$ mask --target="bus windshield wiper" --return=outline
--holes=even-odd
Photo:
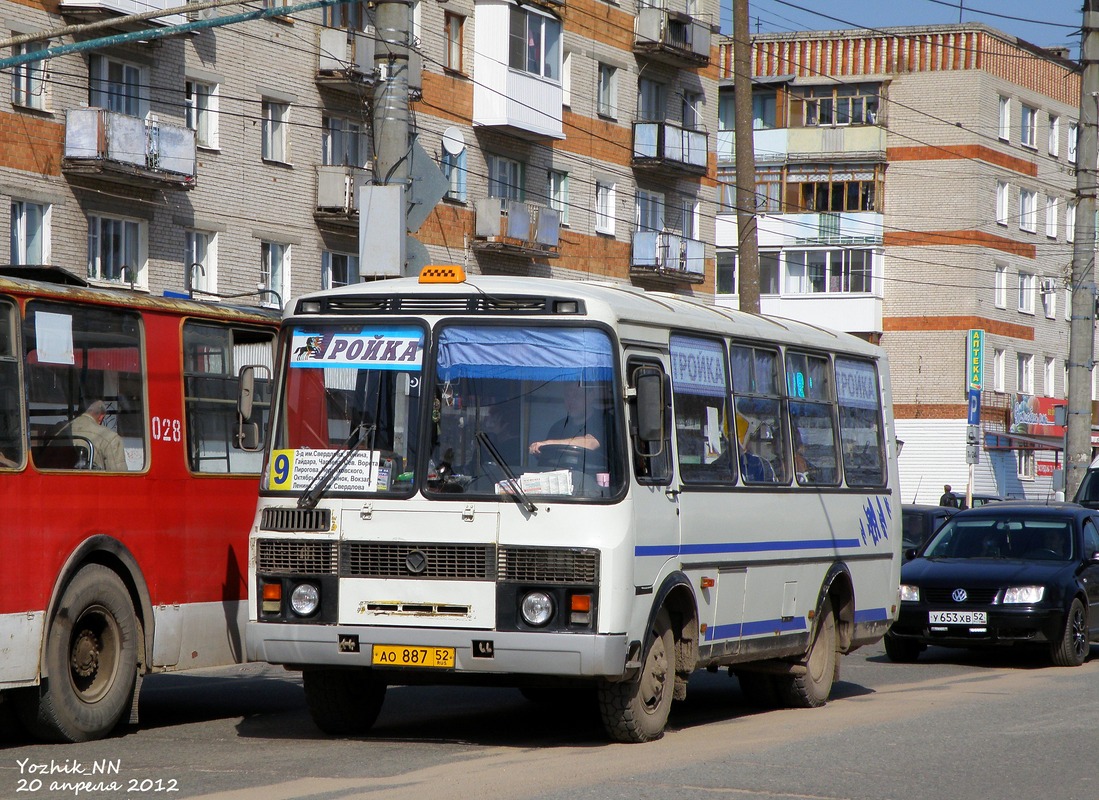
[[[504,473],[512,490],[507,493],[530,513],[537,513],[537,508],[522,489],[518,478],[507,462],[502,456],[485,431],[481,430],[476,433],[475,437],[481,445],[485,447]]]
[[[364,427],[360,422],[351,432],[342,444],[332,454],[307,486],[297,502],[297,507],[303,509],[313,509],[321,498],[327,491],[335,479],[339,475],[361,447],[365,440],[363,436]]]

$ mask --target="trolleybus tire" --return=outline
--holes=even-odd
[[[118,575],[106,566],[91,564],[81,568],[66,587],[48,630],[45,658],[48,673],[37,690],[18,695],[22,721],[35,736],[52,741],[81,742],[102,738],[111,732],[129,708],[132,699],[137,670],[137,625],[130,595]]]
[[[646,652],[639,679],[620,682],[602,681],[599,686],[599,705],[604,727],[609,736],[616,741],[630,743],[641,743],[659,739],[663,734],[669,715],[674,693],[676,677],[675,643],[669,613],[662,607],[654,618],[649,632]]]
[[[329,735],[350,736],[366,734],[378,719],[388,685],[366,669],[304,669],[303,674],[303,683],[307,705],[314,722],[321,731]]]
[[[924,647],[918,640],[896,637],[887,632],[884,637],[883,642],[886,655],[893,663],[916,663]]]
[[[1083,604],[1079,598],[1074,598],[1065,619],[1063,628],[1058,639],[1050,643],[1050,653],[1052,661],[1056,666],[1072,667],[1081,666],[1086,659],[1090,649],[1087,613]]]
[[[776,679],[788,707],[800,707],[807,708],[823,706],[827,701],[838,672],[837,633],[831,599],[825,599],[818,620],[812,643],[804,662],[805,669],[804,673],[780,676]]]

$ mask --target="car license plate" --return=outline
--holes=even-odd
[[[986,612],[980,611],[929,611],[929,624],[935,624],[974,625],[983,625],[987,624],[987,616]]]
[[[372,645],[372,662],[374,666],[443,668],[454,668],[455,651],[453,647]]]

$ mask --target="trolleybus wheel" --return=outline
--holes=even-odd
[[[44,739],[66,742],[79,742],[102,738],[115,727],[132,701],[137,668],[137,625],[130,595],[118,575],[104,565],[91,564],[81,569],[64,590],[58,609],[50,624],[45,655],[48,674],[36,692],[23,694],[20,698],[22,720],[31,732]]]
[[[366,669],[305,669],[303,673],[303,682],[307,704],[314,723],[325,733],[331,735],[360,735],[368,732],[379,716],[388,685]]]
[[[672,703],[675,685],[675,646],[670,617],[666,609],[661,608],[653,620],[649,633],[645,657],[639,679],[621,682],[601,681],[599,688],[599,703],[603,724],[609,736],[618,742],[639,743],[659,739],[663,734]]]
[[[838,669],[837,637],[834,614],[831,599],[825,599],[810,650],[804,662],[805,673],[777,677],[788,707],[822,707],[828,700]]]

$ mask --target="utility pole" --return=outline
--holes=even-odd
[[[1068,371],[1069,375],[1065,466],[1066,470],[1065,499],[1073,499],[1091,461],[1091,395],[1096,309],[1095,257],[1096,245],[1095,211],[1096,207],[1096,176],[1099,154],[1097,143],[1097,112],[1099,100],[1099,0],[1084,0],[1081,53],[1082,71],[1077,150],[1076,224],[1072,266],[1072,295]]]
[[[758,314],[760,310],[760,281],[756,214],[757,204],[752,113],[752,79],[749,4],[748,0],[733,0],[733,37],[735,165],[737,219],[738,225],[739,301],[741,310]]]

